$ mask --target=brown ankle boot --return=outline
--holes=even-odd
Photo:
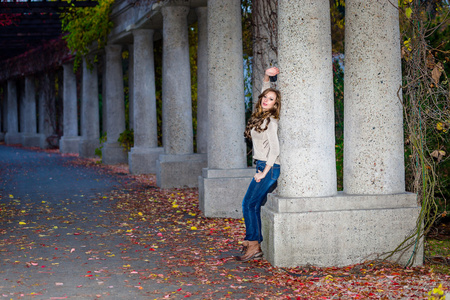
[[[242,243],[241,255],[242,254],[244,254],[247,250],[249,242],[250,241],[244,240]]]
[[[248,246],[244,255],[240,256],[236,256],[236,260],[239,261],[243,262],[254,259],[261,259],[263,255],[263,253],[261,250],[260,245],[258,241],[248,241]]]

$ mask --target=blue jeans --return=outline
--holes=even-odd
[[[245,240],[262,242],[263,239],[261,231],[261,206],[265,203],[268,193],[272,192],[276,187],[278,178],[280,174],[280,165],[274,164],[273,166],[264,178],[260,182],[256,182],[255,179],[252,179],[242,203],[243,213],[246,229],[246,233]],[[263,171],[266,165],[266,161],[256,161],[256,172]]]

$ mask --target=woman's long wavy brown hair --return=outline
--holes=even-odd
[[[244,134],[245,138],[251,139],[251,131],[253,128],[258,132],[262,132],[266,130],[270,121],[270,117],[277,119],[279,119],[279,117],[281,106],[281,95],[280,91],[272,88],[268,88],[261,93],[258,97],[258,100],[255,109],[250,118],[247,124]],[[274,92],[276,95],[276,101],[273,107],[269,111],[264,111],[261,104],[263,97],[270,92]],[[267,118],[267,122],[265,128],[260,127]]]

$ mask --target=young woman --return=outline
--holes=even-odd
[[[270,88],[270,77],[279,74],[279,69],[274,67],[266,70],[264,80],[262,92],[259,96],[254,112],[249,120],[245,131],[244,136],[252,140],[254,153],[253,157],[256,163],[256,172],[248,188],[242,204],[246,230],[246,235],[243,243],[243,256],[237,256],[235,260],[242,261],[247,261],[253,259],[260,259],[263,255],[260,245],[263,239],[261,232],[261,207],[267,196],[275,187],[280,173],[278,129],[278,122],[281,105],[281,96],[279,91],[274,89]]]

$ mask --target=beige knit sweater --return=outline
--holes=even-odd
[[[266,119],[261,126],[262,129],[267,128],[267,129],[260,133],[253,128],[251,131],[254,152],[253,159],[265,161],[268,166],[273,166],[273,164],[280,164],[279,157],[280,152],[278,136],[278,120],[271,117],[267,127],[267,121]],[[270,87],[270,82],[263,82],[263,86],[262,91]]]

